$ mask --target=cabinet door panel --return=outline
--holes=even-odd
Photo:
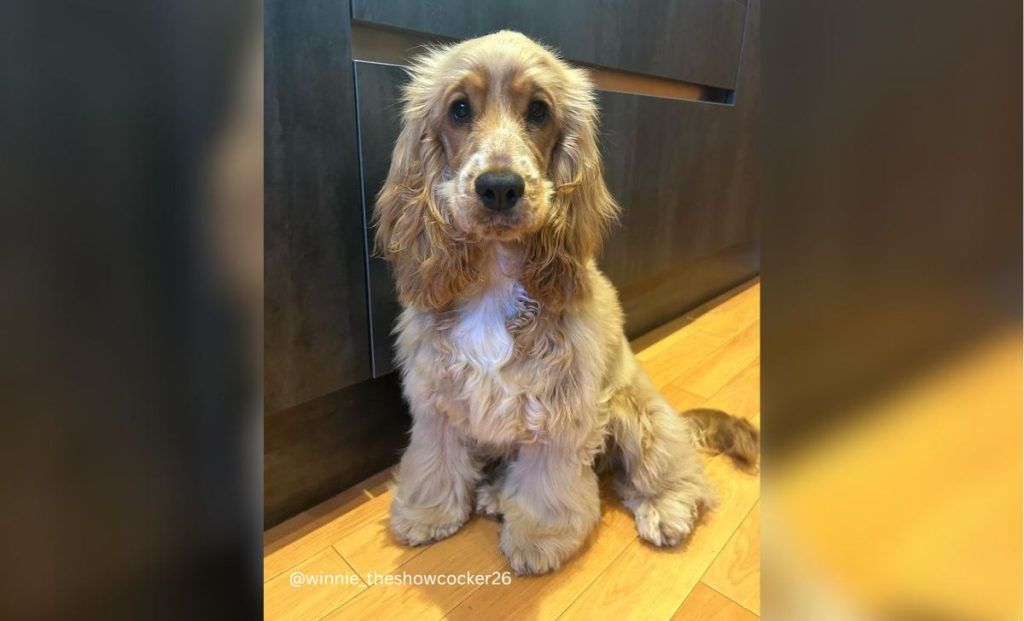
[[[349,22],[346,5],[318,0],[268,0],[265,7],[265,234],[264,405],[267,414],[314,399],[371,376],[366,305],[365,250],[361,208]]]

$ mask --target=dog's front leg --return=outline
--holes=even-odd
[[[531,444],[522,446],[508,470],[504,483],[502,506],[504,521],[501,537],[501,548],[515,571],[520,574],[542,574],[556,569],[580,548],[600,517],[598,481],[591,465],[584,460],[579,449],[549,444]]]
[[[447,423],[443,415],[433,410],[415,412],[410,444],[400,462],[396,484],[392,487],[391,528],[397,539],[409,545],[419,545],[445,538],[455,533],[469,517],[472,506],[472,494],[480,477],[481,465],[459,433]]]

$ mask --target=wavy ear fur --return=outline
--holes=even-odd
[[[618,218],[619,207],[606,187],[597,139],[598,113],[591,81],[583,70],[568,67],[569,86],[561,97],[563,131],[552,157],[549,173],[555,187],[552,221],[526,240],[523,281],[527,292],[546,307],[558,311],[572,306],[590,295],[586,272],[588,264],[599,250],[608,227]]]
[[[388,177],[377,198],[374,216],[376,253],[391,264],[400,301],[403,305],[442,311],[461,291],[476,279],[474,270],[476,246],[465,243],[464,237],[448,220],[443,211],[438,208],[439,198],[435,195],[445,162],[442,144],[428,130],[432,84],[432,66],[445,50],[437,49],[412,68],[412,81],[405,90],[402,130],[394,148]]]

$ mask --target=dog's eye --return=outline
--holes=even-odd
[[[531,124],[540,125],[547,119],[549,111],[547,104],[541,101],[532,101],[527,112],[527,119]]]
[[[467,121],[471,115],[471,111],[469,103],[465,100],[460,100],[453,103],[450,109],[450,113],[453,120],[457,123],[462,123]]]

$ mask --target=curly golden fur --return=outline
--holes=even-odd
[[[594,264],[607,228],[617,217],[618,207],[605,185],[597,139],[598,114],[592,85],[585,71],[568,66],[547,49],[516,32],[499,33],[431,50],[414,64],[404,94],[403,126],[375,212],[377,248],[392,266],[403,311],[396,328],[404,392],[413,412],[412,437],[396,474],[390,527],[399,540],[415,546],[454,534],[474,510],[503,516],[500,547],[518,573],[550,572],[577,551],[600,518],[596,466],[599,459],[614,469],[618,491],[634,515],[640,536],[656,545],[673,545],[689,535],[701,510],[714,502],[695,450],[698,440],[724,442],[752,462],[757,440],[746,428],[712,416],[682,417],[658,394],[631,354],[615,289]],[[481,175],[495,170],[522,181],[510,208],[490,209],[478,184]],[[701,421],[716,423],[714,435],[703,433]]]

